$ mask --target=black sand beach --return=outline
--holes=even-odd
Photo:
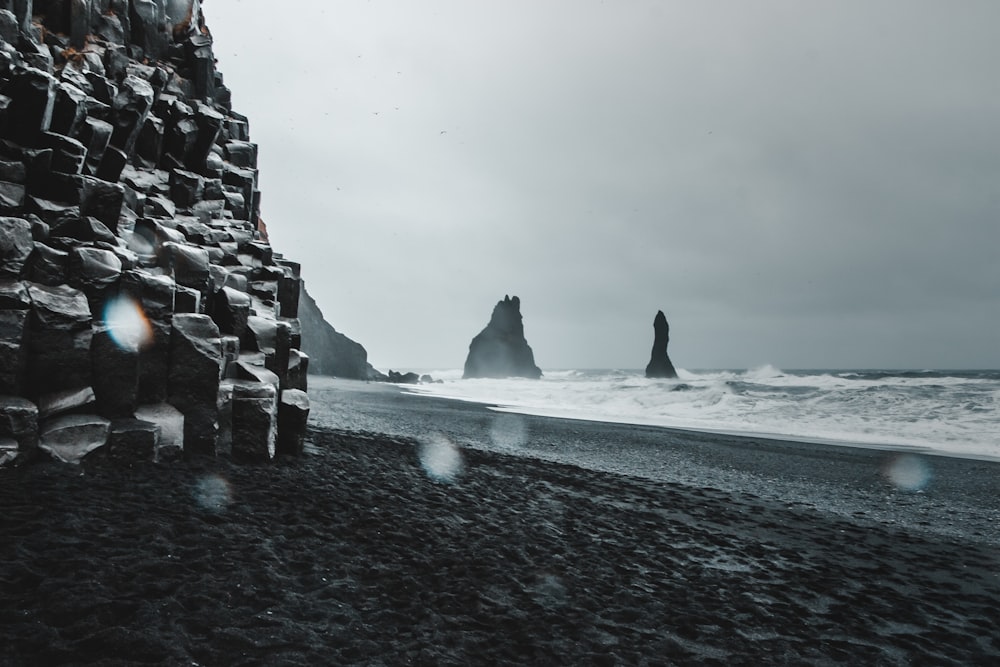
[[[312,389],[314,416],[307,457],[265,467],[235,466],[221,460],[118,468],[99,462],[77,468],[49,463],[0,473],[0,663],[14,665],[87,664],[237,665],[400,664],[996,664],[1000,657],[1000,498],[997,463],[925,457],[931,480],[919,492],[898,489],[884,475],[897,454],[497,414],[478,406],[412,396],[381,386],[319,380]],[[421,447],[445,439],[461,448],[462,468],[450,484],[430,478],[421,464]]]

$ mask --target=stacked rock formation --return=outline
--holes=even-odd
[[[301,452],[309,406],[305,392],[308,358],[302,353],[297,309],[300,287],[299,266],[275,253],[258,230],[257,148],[249,139],[247,119],[231,109],[230,94],[215,68],[211,37],[197,0],[0,0],[0,277],[0,464],[29,460],[37,451],[75,463],[95,449],[114,457],[164,460],[177,456],[226,454],[243,461],[267,461],[278,452]]]
[[[532,351],[525,338],[519,297],[505,296],[504,300],[498,302],[493,311],[490,322],[472,341],[464,368],[463,378],[493,378],[522,377],[536,379],[541,378],[542,372],[535,364]]]
[[[677,378],[677,373],[669,358],[667,351],[669,340],[669,325],[663,312],[659,310],[654,318],[654,341],[651,354],[651,358],[646,368],[645,374],[647,378]]]

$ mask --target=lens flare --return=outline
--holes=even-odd
[[[434,480],[445,483],[453,483],[461,473],[463,468],[463,461],[459,448],[441,434],[435,434],[421,442],[418,454],[422,466],[429,477]]]
[[[104,321],[115,344],[124,350],[131,351],[137,351],[147,346],[152,340],[153,333],[151,325],[141,307],[131,299],[124,297],[119,297],[108,301],[104,313]]]
[[[904,454],[895,457],[887,462],[883,469],[883,473],[889,482],[901,490],[911,492],[920,491],[926,487],[932,476],[930,468],[924,458],[909,454]]]
[[[194,499],[203,509],[214,512],[220,512],[226,509],[232,501],[230,485],[225,479],[217,475],[210,475],[199,480],[194,490]]]

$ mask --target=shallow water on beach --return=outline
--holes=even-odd
[[[767,366],[750,370],[692,371],[680,369],[676,380],[646,379],[642,370],[548,370],[541,380],[515,379],[461,379],[461,370],[430,371],[440,383],[405,386],[410,392],[490,405],[499,411],[597,421],[688,429],[708,432],[777,437],[820,443],[885,446],[923,453],[1000,460],[1000,371],[783,370]]]

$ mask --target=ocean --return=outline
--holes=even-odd
[[[461,369],[427,371],[440,383],[404,386],[408,392],[489,405],[496,411],[563,418],[665,427],[739,435],[749,435],[824,444],[876,447],[927,454],[1000,461],[1000,371],[876,370],[785,370],[767,366],[746,370],[679,371],[675,380],[646,379],[642,370],[593,369],[581,370],[546,370],[542,379],[461,379]]]

